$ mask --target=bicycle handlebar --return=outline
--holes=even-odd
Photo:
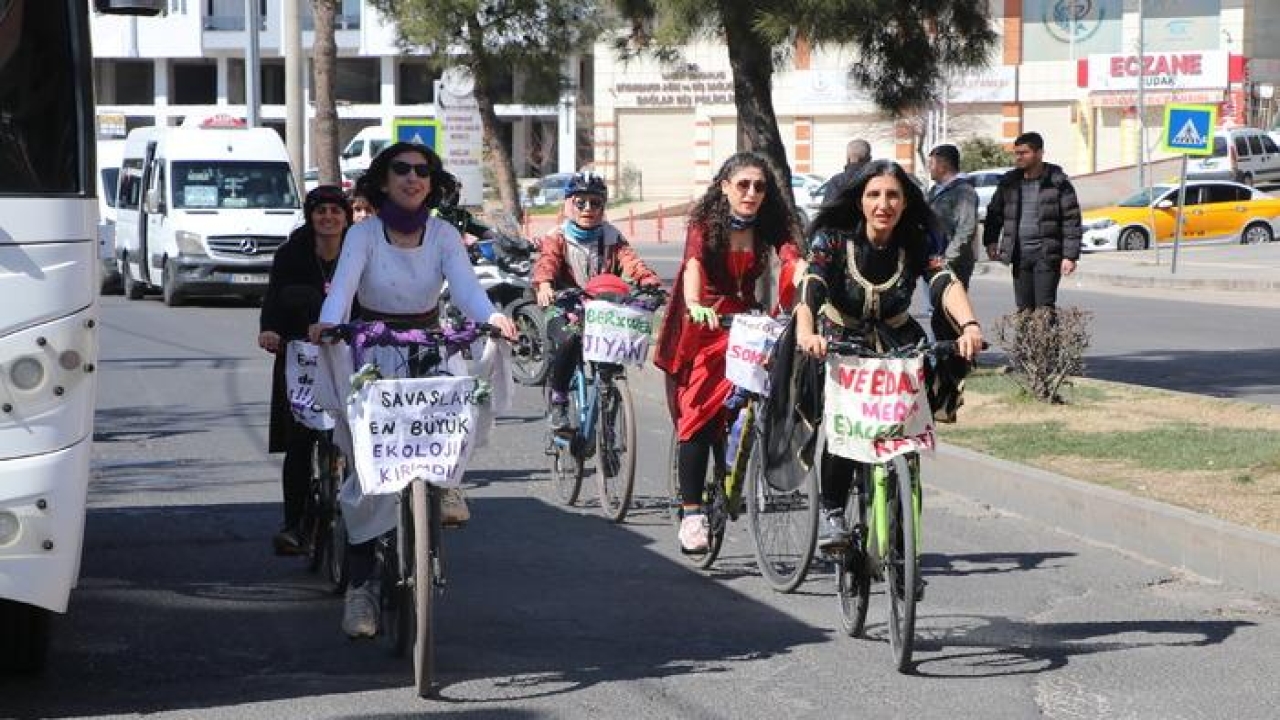
[[[414,345],[443,346],[452,350],[466,348],[482,336],[501,340],[503,332],[493,324],[468,322],[456,328],[451,327],[433,328],[420,327],[394,328],[382,321],[355,322],[331,326],[321,331],[320,338],[322,342],[347,341],[357,348],[377,346],[399,346]]]
[[[653,311],[665,304],[668,298],[668,292],[659,285],[635,287],[619,304],[639,309]],[[576,300],[583,297],[588,297],[585,289],[578,287],[557,290],[553,297],[556,302],[567,300]]]
[[[929,342],[922,340],[918,343],[884,352],[876,351],[858,342],[827,340],[827,352],[839,355],[866,358],[907,358],[919,355],[929,355],[939,359],[958,354],[958,345],[956,341],[952,340]],[[981,350],[989,349],[989,344],[984,341]]]

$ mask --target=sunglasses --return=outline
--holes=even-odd
[[[432,169],[430,165],[426,163],[413,164],[401,161],[393,161],[390,165],[390,169],[397,175],[402,176],[406,176],[412,171],[420,178],[427,178],[430,176]]]
[[[595,197],[574,197],[573,204],[576,209],[580,211],[584,211],[590,209],[601,209],[605,207],[605,203],[604,199]]]
[[[767,188],[767,183],[763,180],[749,180],[744,178],[737,181],[734,185],[740,193],[745,194],[752,188],[757,194],[763,194]]]

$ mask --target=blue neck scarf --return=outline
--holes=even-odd
[[[738,231],[749,229],[755,225],[757,217],[756,215],[748,216],[739,216],[731,211],[729,221],[731,230]]]
[[[563,225],[563,231],[567,239],[579,244],[599,241],[603,232],[603,225],[588,229],[579,226],[570,220],[566,220]]]

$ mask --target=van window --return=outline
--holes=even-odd
[[[116,208],[117,194],[120,169],[113,167],[100,168],[100,173],[102,180],[102,198],[107,207]]]
[[[1228,154],[1226,140],[1221,136],[1215,136],[1213,139],[1213,148],[1212,157],[1226,157]]]
[[[375,157],[390,144],[390,140],[370,140],[370,151],[369,153],[370,157]]]
[[[1251,153],[1255,155],[1259,155],[1263,154],[1263,147],[1259,135],[1250,135],[1248,139]]]
[[[141,184],[142,176],[142,158],[135,157],[123,160],[121,170],[122,176],[120,180],[119,191],[119,207],[132,210],[139,210],[142,192]]]
[[[299,207],[298,194],[288,164],[280,162],[234,162],[185,161],[172,163],[172,198],[174,207],[184,209],[295,209]]]
[[[1280,153],[1280,150],[1270,136],[1264,135],[1261,138],[1262,145],[1265,153],[1272,154]]]
[[[352,141],[348,146],[347,150],[344,153],[344,157],[356,157],[360,156],[363,150],[364,141],[358,139]]]
[[[1241,157],[1248,156],[1250,153],[1246,137],[1242,135],[1236,135],[1234,138],[1234,145],[1237,157]]]

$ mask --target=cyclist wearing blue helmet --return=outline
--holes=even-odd
[[[569,429],[567,407],[569,386],[574,370],[581,358],[581,306],[576,302],[570,306],[553,305],[556,291],[568,288],[584,288],[592,277],[607,274],[616,275],[632,284],[655,286],[662,284],[657,274],[648,268],[618,229],[604,219],[608,190],[603,176],[590,172],[579,172],[572,177],[566,189],[566,198],[563,209],[564,222],[540,239],[541,254],[533,269],[532,280],[540,307],[548,308],[547,336],[553,349],[548,380],[551,393],[550,424],[555,432]]]

